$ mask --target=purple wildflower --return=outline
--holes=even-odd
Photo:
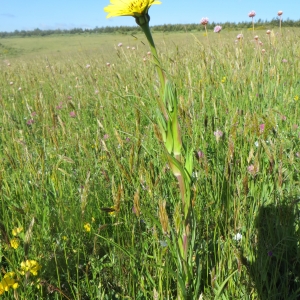
[[[25,123],[30,126],[31,125],[35,122],[34,121],[33,119],[30,119]]]
[[[216,141],[219,142],[219,141],[223,136],[223,132],[221,130],[217,130],[214,132],[215,138],[216,136]]]
[[[209,20],[207,17],[205,17],[200,20],[200,24],[206,26],[208,24]]]
[[[197,152],[198,159],[200,159],[204,157],[204,153],[200,150]]]
[[[259,127],[260,133],[263,133],[265,129],[265,124],[260,124]]]
[[[57,111],[58,110],[61,110],[62,108],[62,102],[60,102],[59,105],[56,106]]]
[[[249,12],[248,16],[252,18],[256,16],[256,12],[253,10]]]
[[[222,26],[218,25],[216,27],[215,25],[214,31],[215,33],[219,33],[222,29]]]

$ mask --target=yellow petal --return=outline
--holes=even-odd
[[[156,0],[110,0],[111,5],[105,6],[104,11],[108,13],[107,18],[113,17],[116,16],[130,16],[139,17],[146,14],[151,5],[156,4],[161,4],[161,2]]]
[[[13,289],[17,289],[19,285],[16,281],[12,286]]]

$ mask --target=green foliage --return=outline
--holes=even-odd
[[[196,230],[193,234],[191,254],[193,281],[187,288],[178,279],[178,248],[174,241],[181,218],[180,195],[162,146],[163,140],[155,126],[158,90],[154,66],[144,39],[138,33],[137,40],[123,34],[97,37],[70,36],[42,38],[42,44],[35,38],[1,40],[2,45],[24,50],[24,56],[19,52],[17,57],[2,56],[0,67],[0,232],[1,281],[5,272],[14,271],[20,287],[4,293],[4,299],[155,299],[177,299],[177,285],[182,284],[192,299],[299,299],[299,181],[299,96],[299,42],[295,37],[299,31],[282,29],[282,33],[271,38],[257,31],[266,53],[253,40],[252,32],[245,30],[243,41],[235,44],[236,32],[230,31],[204,37],[202,33],[154,34],[164,69],[176,86],[182,143],[196,150],[192,176],[192,207]],[[42,267],[37,277],[29,276],[26,280],[18,273],[21,261],[36,260]],[[12,246],[12,229],[25,228],[16,238],[20,244],[16,250]],[[169,231],[164,231],[158,208],[166,200],[164,221]],[[121,41],[124,47],[115,47]]]

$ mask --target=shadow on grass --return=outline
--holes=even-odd
[[[254,282],[260,299],[264,300],[281,299],[300,299],[300,270],[299,231],[299,217],[296,212],[295,203],[291,204],[271,205],[261,207],[255,221],[255,225],[258,231],[257,240],[257,246],[255,252],[255,260],[253,264],[249,266],[251,275]]]

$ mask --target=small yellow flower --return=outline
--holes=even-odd
[[[297,94],[294,98],[295,101],[298,101],[299,100],[299,96]]]
[[[95,218],[93,216],[92,218],[92,223],[96,222],[95,221]]]
[[[226,77],[224,76],[221,81],[223,83],[227,82],[226,81]]]
[[[68,237],[64,236],[61,238],[65,241],[68,239],[66,238]]]
[[[10,244],[12,248],[17,249],[19,246],[19,240],[15,238],[14,237],[11,241],[10,239]]]
[[[85,225],[84,223],[84,228],[86,232],[90,232],[91,231],[91,227],[90,223],[86,223]]]
[[[9,278],[8,279],[4,279],[1,281],[2,287],[0,288],[4,291],[2,292],[6,291],[9,291],[10,284],[10,280]]]
[[[151,5],[156,4],[161,4],[161,2],[156,0],[110,0],[111,5],[105,6],[104,11],[108,13],[107,18],[118,16],[127,16],[140,17],[146,15]]]
[[[19,285],[16,281],[12,286],[13,289],[17,289]]]
[[[1,281],[6,284],[8,288],[11,287],[14,289],[18,288],[19,285],[18,282],[15,281],[14,276],[15,278],[15,273],[13,272],[9,272],[4,275],[4,279]]]
[[[114,216],[116,215],[116,211],[115,211],[108,212],[109,215]],[[112,208],[114,208],[113,206]]]
[[[0,295],[2,295],[5,291],[9,291],[10,288],[17,289],[19,285],[18,282],[15,281],[14,276],[15,278],[15,273],[13,272],[7,272],[4,276],[4,277],[0,283]]]
[[[23,231],[23,227],[16,227],[18,228],[14,228],[12,231],[12,234],[13,236],[17,236],[19,233]]]
[[[37,272],[41,269],[41,267],[38,263],[37,261],[33,260],[26,260],[26,261],[21,263],[21,273],[23,276],[26,272],[30,272],[32,275],[37,276]]]

